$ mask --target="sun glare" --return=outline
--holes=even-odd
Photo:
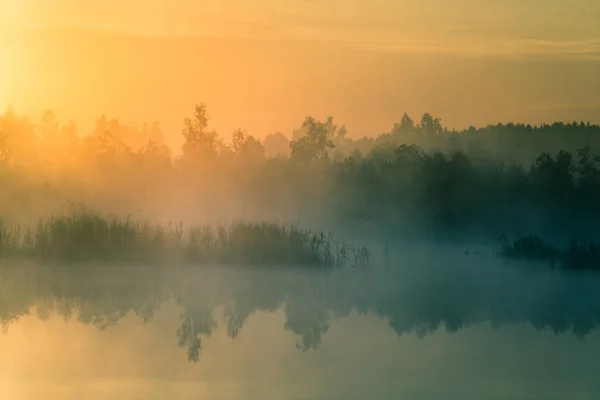
[[[0,108],[4,108],[8,99],[7,98],[9,94],[9,87],[10,79],[8,71],[8,65],[10,62],[10,58],[8,54],[7,47],[5,41],[4,35],[0,35]]]
[[[5,25],[11,25],[15,23],[15,19],[19,13],[19,11],[22,5],[19,0],[0,0],[0,26]]]
[[[0,24],[0,109],[4,109],[8,102],[12,92],[12,88],[15,78],[13,74],[16,51],[14,40],[15,40],[8,29]]]

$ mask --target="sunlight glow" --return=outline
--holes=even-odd
[[[23,112],[39,116],[47,107],[82,124],[97,118],[99,113],[117,115],[134,122],[161,120],[169,141],[178,139],[179,124],[190,104],[201,101],[210,106],[212,123],[225,136],[242,126],[260,138],[276,130],[293,130],[307,113],[322,117],[333,115],[346,123],[352,136],[361,136],[388,129],[402,109],[416,115],[426,110],[438,114],[449,127],[459,128],[516,119],[536,123],[548,118],[548,109],[558,104],[567,104],[558,118],[597,120],[596,109],[573,109],[573,104],[598,104],[600,100],[596,77],[600,58],[600,3],[596,0],[558,0],[543,8],[540,3],[511,0],[455,0],[451,5],[445,0],[376,0],[369,4],[356,0],[300,1],[200,0],[125,0],[115,3],[97,0],[0,0],[0,111],[9,102]],[[319,97],[306,90],[319,86]]]
[[[0,26],[5,25],[10,25],[15,26],[22,22],[21,18],[28,2],[19,0],[0,0]]]
[[[11,88],[13,79],[12,72],[13,67],[12,64],[14,49],[10,37],[7,32],[0,30],[0,109],[4,109],[12,94],[12,90]]]

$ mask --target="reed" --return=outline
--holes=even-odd
[[[509,259],[518,259],[528,261],[533,261],[548,262],[555,266],[566,269],[575,270],[600,270],[600,245],[592,241],[588,242],[579,241],[575,239],[571,240],[568,247],[564,249],[545,243],[537,236],[530,235],[528,236],[522,236],[511,242],[507,237],[501,237],[501,248],[500,255]]]
[[[186,226],[182,223],[161,224],[129,218],[121,218],[83,209],[75,209],[67,213],[40,220],[33,227],[11,226],[0,223],[0,258],[22,258],[71,264],[85,262],[185,265],[231,265],[268,267],[296,266],[308,268],[365,267],[369,265],[370,255],[366,248],[351,248],[346,244],[335,240],[333,233],[314,232],[291,225],[287,225],[274,222],[253,222],[237,221],[227,224]]]

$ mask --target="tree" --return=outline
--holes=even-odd
[[[186,118],[184,121],[184,128],[182,132],[185,141],[182,147],[182,158],[184,162],[190,162],[194,163],[201,162],[207,162],[215,158],[218,154],[220,146],[219,138],[216,132],[207,130],[209,118],[205,104],[200,104],[195,107],[193,118]]]
[[[238,129],[233,133],[232,138],[231,146],[230,147],[234,154],[237,155],[241,153],[246,142],[247,136],[248,136],[246,132],[244,130]]]
[[[266,156],[270,158],[273,157],[277,157],[281,156],[285,157],[289,156],[290,152],[290,143],[289,139],[284,136],[281,132],[275,132],[277,133],[268,134],[263,142],[263,148],[264,146]]]
[[[540,155],[530,170],[530,175],[533,181],[534,186],[539,190],[539,195],[546,199],[558,207],[562,207],[571,197],[574,186],[574,174],[575,168],[571,154],[562,150],[553,157],[547,153]]]
[[[255,165],[260,162],[264,161],[265,157],[264,149],[260,141],[256,139],[245,131],[240,129],[238,129],[233,133],[230,148],[235,158],[241,161],[245,164],[249,164]]]
[[[153,139],[149,139],[147,143],[137,153],[139,160],[144,166],[149,167],[154,173],[163,171],[168,171],[171,165],[171,153],[169,147],[163,144],[155,142]]]
[[[341,126],[335,130],[332,140],[334,144],[336,147],[340,147],[344,145],[347,140],[347,128],[343,125]]]
[[[58,173],[73,165],[76,160],[79,150],[79,139],[77,136],[77,127],[73,121],[66,125],[61,126],[56,117],[52,111],[46,111],[43,116],[37,130],[40,143],[40,156],[46,170],[54,173]]]
[[[0,141],[3,149],[0,149],[4,162],[14,167],[21,167],[27,169],[34,169],[38,164],[38,151],[39,147],[34,124],[27,118],[17,115],[13,108],[9,107],[5,114],[0,117],[0,130],[1,134]]]
[[[423,134],[427,136],[432,135],[438,135],[443,132],[443,128],[441,124],[441,118],[434,118],[430,113],[426,113],[422,116],[419,128]]]
[[[590,145],[587,142],[584,147],[578,150],[578,158],[575,169],[578,176],[577,183],[579,203],[583,206],[582,212],[590,209],[596,207],[600,198],[600,172],[597,165],[600,161],[600,157],[593,153]]]
[[[598,177],[598,173],[599,173],[597,165],[600,161],[600,157],[594,154],[588,142],[582,148],[577,151],[578,158],[577,163],[576,169],[580,180],[586,181],[591,180],[596,180]]]
[[[391,133],[394,138],[398,138],[400,136],[410,134],[414,132],[415,128],[413,119],[405,112],[402,118],[401,117],[400,123],[395,123],[392,129]]]
[[[347,138],[347,128],[343,125],[337,129],[332,139],[332,141],[335,150],[333,151],[332,158],[335,161],[342,161],[345,157],[349,155],[350,151],[349,147],[353,141]]]
[[[422,163],[424,155],[421,149],[417,146],[413,144],[409,145],[407,144],[403,144],[395,150],[396,159],[395,162],[397,166],[403,169],[409,169],[419,165]]]
[[[336,148],[332,140],[338,127],[333,124],[333,119],[330,115],[325,122],[319,121],[311,117],[307,117],[302,125],[302,131],[304,135],[290,142],[291,155],[292,159],[305,162],[310,162],[316,160],[327,158],[327,149]]]

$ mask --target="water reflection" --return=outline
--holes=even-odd
[[[464,264],[455,266],[423,264],[368,271],[344,270],[325,275],[294,272],[233,271],[216,268],[201,270],[85,267],[67,268],[5,265],[0,270],[0,321],[7,334],[0,337],[3,353],[18,357],[21,369],[33,368],[32,364],[47,366],[40,379],[60,364],[72,380],[88,371],[98,380],[113,368],[119,371],[120,393],[148,393],[148,398],[161,398],[154,386],[171,395],[178,389],[216,399],[216,393],[227,398],[397,398],[400,394],[409,398],[507,398],[522,393],[545,398],[599,398],[600,386],[597,382],[600,335],[596,329],[600,312],[600,279],[587,275]],[[66,392],[76,397],[77,388],[53,385],[57,398]],[[115,376],[107,374],[103,384],[95,383],[106,396]],[[36,398],[36,393],[35,379],[25,381],[29,395],[14,398]],[[21,390],[14,375],[10,381],[13,392]],[[202,379],[195,382],[191,371],[202,371]],[[135,354],[135,364],[126,362],[126,355]],[[57,357],[79,367],[66,368]]]

